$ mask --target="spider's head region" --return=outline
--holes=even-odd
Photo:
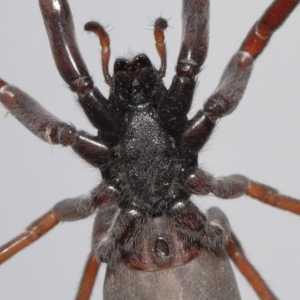
[[[158,75],[158,71],[153,66],[148,57],[144,54],[140,54],[129,60],[122,58],[116,59],[114,66],[114,84],[111,93],[111,97],[116,108],[125,111],[127,110],[128,106],[133,106],[148,103],[156,104],[163,95],[165,90],[164,86],[161,79]]]

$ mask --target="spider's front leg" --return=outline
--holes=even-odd
[[[39,0],[40,6],[45,25],[47,31],[52,52],[57,68],[61,76],[69,86],[71,90],[77,93],[79,102],[86,114],[92,124],[110,139],[114,139],[120,130],[121,126],[121,119],[117,112],[113,109],[111,105],[101,93],[94,85],[93,81],[82,58],[78,48],[75,36],[72,16],[68,2],[65,0]],[[105,66],[108,66],[109,58],[107,56]]]
[[[160,116],[170,129],[174,130],[185,124],[187,120],[186,115],[190,108],[196,83],[196,77],[200,71],[202,65],[206,59],[208,46],[209,8],[209,1],[205,0],[183,0],[182,17],[182,42],[180,52],[177,60],[176,73],[173,79],[167,95],[160,105],[158,109]]]
[[[231,60],[222,77],[219,85],[215,92],[205,105],[204,110],[199,111],[191,120],[187,121],[186,116],[190,108],[196,83],[196,77],[199,73],[206,58],[208,46],[208,33],[209,1],[205,0],[185,0],[183,4],[182,19],[183,17],[183,28],[182,43],[176,66],[176,74],[165,98],[159,106],[159,112],[161,117],[167,124],[171,130],[177,130],[181,131],[180,143],[182,148],[186,148],[196,154],[199,152],[208,139],[215,126],[217,119],[233,111],[238,104],[245,90],[251,71],[253,63],[253,59],[247,52],[238,52]]]

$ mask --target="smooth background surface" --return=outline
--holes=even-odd
[[[217,175],[240,173],[280,189],[284,193],[300,198],[299,116],[300,106],[300,8],[298,8],[282,28],[274,36],[265,52],[258,60],[245,95],[237,110],[230,116],[222,119],[212,138],[200,156],[199,162],[207,170]],[[71,150],[60,147],[50,147],[31,134],[11,116],[1,106],[0,111],[0,183],[0,245],[18,234],[32,221],[48,210],[61,199],[86,193],[100,181],[99,173],[75,156]],[[10,0],[1,2],[0,39],[0,76],[26,91],[40,102],[43,106],[63,120],[75,124],[77,128],[95,133],[58,74],[52,58],[37,1]],[[181,32],[181,1],[111,1],[70,0],[75,22],[79,45],[90,72],[103,93],[108,96],[108,87],[104,84],[101,71],[98,40],[83,32],[83,24],[92,19],[99,20],[110,29],[112,56],[110,70],[116,57],[133,53],[146,52],[155,65],[159,67],[159,59],[155,49],[151,21],[161,15],[169,20],[170,26],[166,34],[168,50],[168,66],[165,84],[169,86],[178,54]],[[87,220],[60,225],[45,237],[0,267],[0,299],[73,299],[86,257],[90,250],[90,242],[93,217]],[[200,207],[204,209],[217,204],[225,211],[230,220],[232,227],[240,239],[249,257],[280,299],[296,299],[299,295],[300,261],[300,217],[268,207],[246,197],[229,201],[211,198],[193,198]],[[192,110],[193,115],[214,89],[230,57],[238,48],[249,29],[271,1],[213,0],[211,4],[211,35],[209,55],[199,79],[199,84]],[[256,299],[251,287],[237,273],[242,299]],[[102,281],[98,278],[92,299],[101,299]]]

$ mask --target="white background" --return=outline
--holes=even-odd
[[[199,157],[200,164],[216,175],[243,174],[251,178],[278,188],[284,193],[300,198],[299,116],[300,108],[300,8],[297,9],[273,38],[262,56],[258,59],[245,95],[238,108],[232,115],[221,120],[211,140]],[[95,186],[100,180],[98,172],[76,157],[71,150],[60,147],[50,147],[31,134],[10,115],[6,116],[6,109],[0,107],[0,245],[18,234],[32,221],[47,211],[59,200],[85,193]],[[20,87],[40,102],[43,106],[63,120],[74,124],[80,129],[95,133],[56,70],[50,51],[37,0],[11,0],[1,2],[0,35],[0,76],[7,81]],[[165,83],[169,86],[178,54],[181,34],[180,1],[157,0],[131,1],[70,0],[80,48],[90,71],[103,94],[108,95],[108,87],[104,84],[101,71],[98,40],[87,35],[83,30],[83,25],[91,19],[98,20],[110,29],[112,55],[110,70],[115,58],[130,53],[146,52],[155,65],[159,67],[159,59],[155,49],[150,19],[162,16],[169,19],[170,26],[166,34],[168,50],[168,68]],[[39,241],[0,266],[0,299],[73,299],[90,246],[92,223],[91,219],[60,225]],[[280,299],[299,299],[300,258],[300,217],[268,207],[246,197],[228,201],[211,198],[193,198],[202,209],[218,204],[229,217],[233,229],[240,239],[250,259]],[[211,34],[209,55],[199,79],[199,84],[192,110],[192,114],[198,109],[216,86],[223,70],[232,54],[236,51],[249,29],[271,1],[255,0],[213,0],[211,4]],[[237,272],[237,279],[243,299],[256,299],[252,289]],[[98,278],[92,299],[102,299],[102,281]]]

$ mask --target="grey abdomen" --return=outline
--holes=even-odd
[[[133,269],[122,263],[117,266],[114,270],[108,268],[104,286],[104,299],[108,300],[194,300],[198,299],[205,300],[241,300],[236,281],[226,252],[222,249],[217,253],[213,253],[203,249],[196,258],[183,265],[168,269],[152,272],[147,272]]]

